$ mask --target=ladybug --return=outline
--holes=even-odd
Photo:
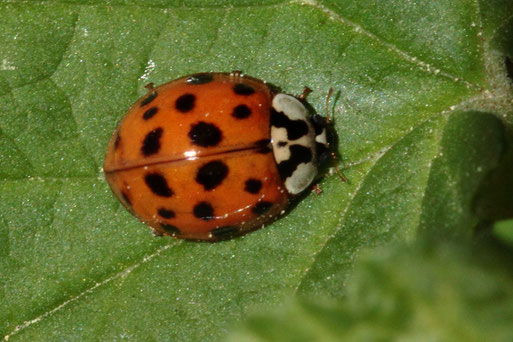
[[[328,142],[327,119],[318,115],[310,115],[301,95],[299,98],[281,93],[261,80],[237,72],[227,73],[199,73],[180,78],[155,88],[150,87],[149,92],[135,103],[120,121],[109,142],[103,167],[109,185],[116,196],[128,210],[140,220],[152,227],[156,234],[194,240],[218,241],[238,236],[261,227],[284,211],[291,197],[307,189],[318,174],[318,166],[331,156]]]

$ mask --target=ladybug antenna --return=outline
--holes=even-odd
[[[303,93],[300,95],[298,97],[299,100],[304,101],[306,100],[306,97],[313,91],[310,88],[305,86],[303,90]]]
[[[326,98],[326,118],[327,124],[330,124],[331,122],[330,112],[329,108],[329,104],[331,97],[333,93],[333,89],[334,88],[330,87],[328,94]]]
[[[332,158],[332,161],[335,172],[338,175],[342,182],[346,183],[347,179],[343,176],[338,166],[338,160],[337,156],[334,151],[330,147],[330,154]],[[326,121],[328,125],[331,125],[332,120],[331,117],[331,112],[329,109],[329,103],[333,93],[333,89],[334,88],[330,87],[328,94],[326,98]]]

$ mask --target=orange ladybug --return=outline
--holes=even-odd
[[[118,125],[108,145],[103,168],[108,182],[113,192],[128,210],[157,233],[185,239],[215,241],[231,238],[261,227],[284,211],[290,197],[303,191],[311,184],[318,172],[318,165],[330,157],[325,118],[317,115],[311,116],[303,103],[295,97],[277,92],[264,82],[237,72],[227,73],[201,73],[183,77],[152,89],[129,109]]]

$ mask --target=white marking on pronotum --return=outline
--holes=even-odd
[[[302,163],[298,165],[291,175],[284,180],[285,186],[287,190],[290,194],[297,194],[305,190],[314,179],[317,174],[315,133],[311,123],[310,123],[308,110],[299,100],[292,96],[284,94],[278,94],[273,98],[272,105],[277,112],[282,113],[289,119],[293,121],[304,121],[308,127],[308,133],[298,139],[292,140],[288,139],[287,131],[285,127],[271,127],[271,140],[275,159],[278,164],[291,158],[291,154],[290,145],[300,145],[310,149],[312,156],[312,160],[307,163]],[[286,146],[280,146],[280,142],[286,142]]]

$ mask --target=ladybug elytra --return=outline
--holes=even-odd
[[[108,145],[104,166],[106,178],[112,190],[125,207],[139,219],[152,227],[156,233],[187,239],[215,241],[228,239],[261,227],[282,213],[291,197],[307,189],[318,175],[318,165],[330,156],[327,134],[327,120],[321,116],[311,115],[300,99],[275,91],[263,81],[236,72],[228,73],[201,73],[183,77],[152,89],[129,109],[118,125]]]

